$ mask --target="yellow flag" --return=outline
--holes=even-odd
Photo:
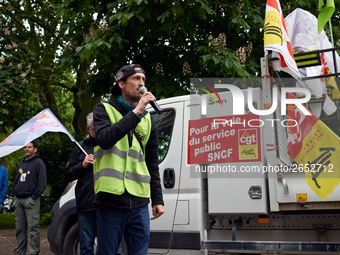
[[[304,169],[306,182],[313,191],[323,200],[327,198],[340,183],[340,171],[338,167],[340,164],[340,139],[330,128],[317,118],[314,114],[310,112],[313,115],[304,115],[299,108],[295,106],[288,106],[288,112],[287,117],[290,119],[294,119],[298,125],[289,128],[287,149],[290,156],[297,164]],[[288,97],[292,98],[294,97],[291,93]]]
[[[336,99],[340,99],[340,93],[335,79],[333,76],[331,77],[324,78],[326,79],[326,83],[327,93],[330,99],[334,101]],[[329,74],[332,72],[329,70],[327,70],[327,74]]]

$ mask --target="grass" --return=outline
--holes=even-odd
[[[15,227],[15,216],[12,212],[12,214],[0,214],[0,229],[14,229]]]
[[[14,213],[10,213],[12,214],[0,214],[0,230],[3,229],[15,229],[15,217]],[[39,225],[40,223],[40,228],[44,228],[48,227],[49,222],[45,219],[49,216],[48,215],[44,214],[42,216],[41,214]],[[49,215],[50,218],[50,213]]]

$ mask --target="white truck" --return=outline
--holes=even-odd
[[[165,214],[151,223],[150,254],[293,254],[340,254],[340,184],[325,198],[321,199],[307,183],[304,171],[290,159],[287,153],[287,124],[280,113],[280,100],[274,113],[265,115],[252,114],[258,110],[263,110],[271,103],[275,106],[272,97],[272,83],[270,78],[261,78],[262,88],[253,88],[248,95],[248,89],[223,92],[217,89],[216,93],[207,94],[200,92],[219,87],[200,79],[194,81],[203,84],[202,89],[196,89],[196,94],[165,99],[157,102],[162,109],[160,114],[151,111],[158,126],[159,140],[159,166],[165,204]],[[68,192],[55,204],[54,214],[48,235],[52,251],[57,254],[76,254],[77,241],[67,241],[72,235],[67,233],[75,223],[76,216],[69,217],[68,213],[74,209],[74,196]],[[262,73],[268,74],[266,59],[261,59]],[[246,103],[250,93],[252,106]],[[339,166],[335,165],[333,171],[340,171]],[[66,240],[70,248],[65,248]],[[236,98],[235,93],[240,92]],[[335,154],[340,155],[336,150]]]

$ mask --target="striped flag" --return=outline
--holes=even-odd
[[[281,70],[287,72],[295,78],[300,80],[301,75],[297,67],[293,54],[288,33],[287,30],[284,19],[279,0],[267,0],[266,7],[265,21],[264,32],[264,49],[267,55],[268,50],[273,51],[273,57],[277,56],[281,61],[274,61],[273,64],[275,70]]]

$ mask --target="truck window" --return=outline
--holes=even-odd
[[[158,131],[158,140],[159,144],[158,155],[158,160],[159,164],[165,157],[167,153],[170,143],[175,117],[175,111],[173,110],[164,110],[166,111],[162,111],[160,114],[154,113],[152,113],[152,116],[156,124]]]

